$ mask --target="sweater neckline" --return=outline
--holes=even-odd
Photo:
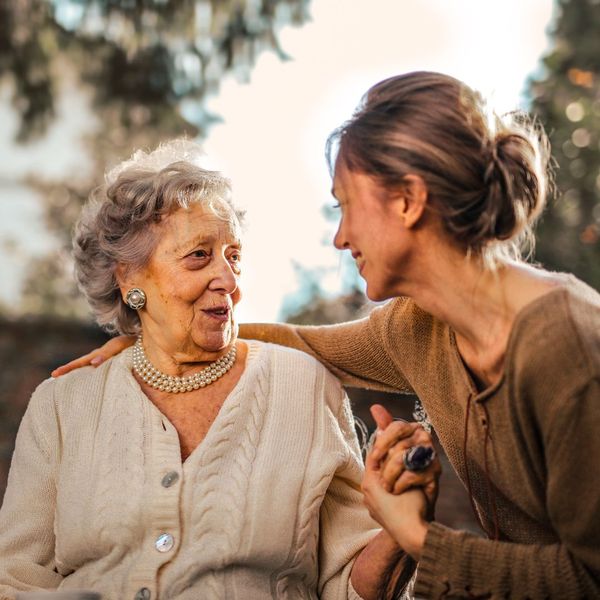
[[[247,353],[245,367],[237,383],[224,400],[214,420],[203,439],[193,450],[185,460],[180,460],[181,469],[187,470],[189,464],[197,461],[210,447],[211,440],[218,435],[223,425],[223,421],[240,394],[252,387],[252,380],[256,375],[261,358],[264,344],[255,340],[244,340],[247,346]],[[135,378],[132,371],[133,363],[133,349],[129,348],[121,353],[121,363],[127,372],[128,380],[130,384],[148,408],[166,422],[175,431],[175,427],[164,413],[148,398]]]
[[[238,400],[239,395],[244,393],[253,387],[252,382],[256,375],[257,358],[260,351],[260,343],[254,341],[248,342],[244,340],[247,345],[248,349],[244,370],[235,386],[225,398],[213,422],[209,428],[205,436],[185,460],[181,461],[182,468],[186,470],[193,467],[188,466],[201,459],[201,458],[213,444],[214,439],[218,437],[223,427],[228,415],[232,408]],[[159,409],[152,403],[151,403],[157,411]]]
[[[507,373],[510,369],[510,357],[512,357],[517,340],[521,329],[528,316],[532,313],[541,305],[547,302],[552,297],[565,293],[569,284],[572,280],[570,275],[566,275],[564,283],[558,285],[527,304],[516,314],[508,339],[505,352],[505,360],[503,370],[498,380],[494,383],[481,390],[478,389],[473,378],[469,372],[467,365],[464,362],[459,350],[455,332],[452,328],[448,326],[449,338],[451,348],[470,395],[475,402],[483,402],[488,400],[496,394],[504,384],[507,378]]]

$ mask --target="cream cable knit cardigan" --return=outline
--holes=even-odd
[[[82,588],[100,591],[104,600],[205,599],[321,598],[326,599],[358,598],[348,581],[354,557],[378,531],[362,503],[359,487],[362,465],[347,398],[337,380],[308,355],[261,342],[251,342],[246,369],[205,438],[182,465],[177,431],[145,396],[131,374],[131,349],[97,369],[82,369],[56,380],[47,380],[35,391],[19,430],[4,503],[0,512],[0,599],[13,599],[17,590]],[[157,550],[157,540],[166,533],[171,537]]]

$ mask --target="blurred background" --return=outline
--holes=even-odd
[[[244,243],[244,299],[237,314],[241,321],[276,320],[317,324],[356,318],[369,310],[355,268],[330,247],[336,221],[323,149],[328,133],[351,115],[362,94],[379,79],[408,70],[438,70],[454,75],[485,94],[500,113],[521,107],[536,114],[550,133],[556,169],[557,191],[539,226],[535,260],[552,269],[570,271],[600,290],[600,0],[201,0],[0,0],[0,463],[0,499],[3,494],[16,429],[32,391],[53,368],[102,343],[107,337],[95,326],[73,282],[69,240],[72,227],[90,190],[102,181],[104,171],[139,147],[151,149],[161,140],[183,135],[200,140],[207,151],[207,167],[222,169],[233,180],[235,197],[249,217]],[[457,527],[476,528],[465,493],[447,466],[442,482],[439,520]],[[395,415],[410,417],[415,399],[351,392],[356,412],[368,420],[366,408],[374,399],[392,407]]]

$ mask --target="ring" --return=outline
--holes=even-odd
[[[434,460],[436,456],[435,450],[431,447],[418,445],[420,446],[414,446],[406,450],[403,456],[403,462],[406,469],[410,471],[420,471],[424,470],[430,466]]]

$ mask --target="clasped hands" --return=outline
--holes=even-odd
[[[362,488],[365,503],[372,517],[382,526],[401,548],[416,560],[420,559],[427,532],[428,522],[432,519],[438,492],[438,482],[441,471],[439,459],[435,458],[429,467],[421,471],[408,471],[405,467],[403,458],[406,450],[414,446],[433,446],[431,437],[420,424],[401,421],[394,421],[392,416],[382,405],[372,405],[371,412],[377,425],[377,433],[373,447],[366,457],[366,465]]]

